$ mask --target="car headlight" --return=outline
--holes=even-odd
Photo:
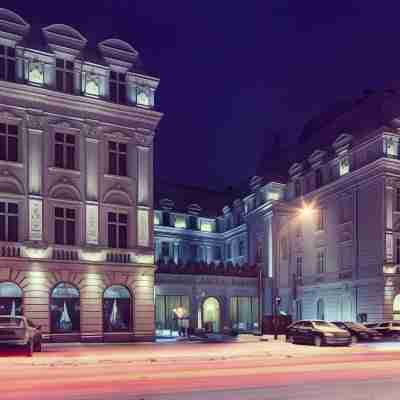
[[[334,335],[334,334],[329,332],[325,332],[324,335],[324,336],[329,337],[333,337]]]

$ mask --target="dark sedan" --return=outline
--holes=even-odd
[[[351,335],[352,343],[356,343],[359,341],[373,341],[380,340],[383,338],[382,334],[374,329],[371,329],[363,325],[358,323],[350,322],[334,321],[333,324],[340,328],[348,331]]]
[[[304,320],[295,322],[288,326],[286,333],[286,341],[290,343],[312,344],[316,346],[327,345],[350,345],[352,342],[350,333],[346,330],[344,330],[329,322],[318,320]]]
[[[377,326],[373,328],[381,333],[385,339],[393,339],[397,340],[400,339],[400,321],[388,321],[386,322],[382,322],[377,324]]]

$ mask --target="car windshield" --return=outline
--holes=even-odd
[[[347,323],[343,324],[349,328],[353,328],[359,330],[367,330],[367,328],[363,325],[358,323],[350,322],[345,322]]]
[[[332,324],[328,322],[322,321],[313,321],[313,324],[317,327],[335,327],[335,328],[337,327]]]
[[[19,318],[7,317],[0,317],[0,327],[15,327],[19,328],[24,326],[24,322],[23,319]]]
[[[400,322],[394,322],[393,321],[392,326],[396,327],[400,327]]]

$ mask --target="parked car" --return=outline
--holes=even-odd
[[[385,321],[387,322],[382,322],[377,324],[377,326],[373,328],[382,334],[384,339],[400,339],[400,321]]]
[[[351,335],[352,343],[356,343],[359,341],[374,341],[382,339],[383,335],[381,333],[374,329],[369,328],[359,323],[336,321],[331,322],[338,327],[342,329],[347,330]]]
[[[328,345],[344,345],[348,346],[352,343],[351,336],[349,332],[340,328],[333,324],[325,321],[317,320],[303,320],[292,323],[287,329],[286,334],[286,341],[291,343],[314,344],[315,346]]]
[[[39,353],[42,349],[42,338],[40,326],[36,326],[28,319],[22,316],[0,316],[0,346],[15,347],[22,347],[27,356],[31,357],[34,351]]]
[[[368,328],[373,329],[374,329],[380,324],[377,322],[373,322],[375,323],[364,323],[363,325]]]

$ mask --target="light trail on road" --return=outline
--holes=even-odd
[[[184,360],[180,362],[165,360],[129,360],[126,356],[127,351],[133,351],[137,348],[116,347],[103,349],[96,362],[88,363],[92,351],[95,360],[98,355],[96,348],[87,350],[84,358],[69,358],[69,363],[57,364],[51,354],[41,354],[35,359],[30,360],[16,357],[0,359],[1,400],[73,400],[78,399],[83,400],[121,400],[214,399],[271,399],[286,394],[278,400],[297,399],[308,393],[308,398],[328,399],[342,387],[350,390],[342,399],[375,399],[374,390],[379,387],[381,392],[380,399],[392,399],[391,393],[396,394],[395,388],[400,389],[400,378],[395,377],[400,361],[400,352],[384,352],[362,353],[362,348],[357,352],[343,352],[339,349],[326,352],[322,351],[320,356],[306,356],[307,349],[299,349],[301,356],[284,358],[248,358]],[[360,388],[369,388],[368,397],[356,397],[359,393],[350,389],[355,385]],[[172,356],[179,358],[179,347],[168,349]],[[42,365],[32,365],[41,361]],[[376,382],[376,386],[371,386],[371,382]]]

